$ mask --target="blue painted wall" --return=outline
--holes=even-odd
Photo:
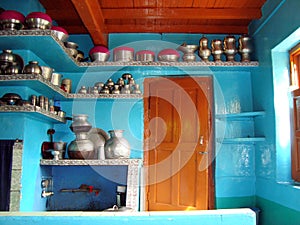
[[[289,103],[289,65],[288,50],[300,41],[299,26],[300,26],[299,15],[300,2],[296,0],[281,1],[268,1],[263,8],[263,18],[253,23],[250,27],[251,32],[255,42],[256,53],[255,57],[259,61],[260,65],[259,69],[253,73],[252,79],[253,95],[253,102],[254,108],[263,108],[266,112],[266,117],[256,123],[257,131],[267,137],[267,142],[256,146],[256,186],[257,204],[262,210],[261,217],[263,224],[298,224],[300,219],[299,215],[300,207],[299,197],[300,189],[291,179],[290,164],[291,159],[290,148],[291,141],[289,136],[290,132]]]
[[[167,75],[179,75],[187,73],[191,75],[214,75],[215,107],[216,113],[223,113],[230,105],[232,101],[239,100],[241,111],[266,110],[266,117],[255,119],[255,128],[250,124],[238,122],[230,123],[224,129],[216,131],[216,136],[222,135],[224,131],[226,135],[263,135],[267,138],[265,143],[254,145],[230,145],[218,146],[216,164],[216,207],[221,208],[232,207],[255,206],[256,202],[262,210],[262,220],[264,224],[269,224],[273,216],[272,210],[277,209],[281,212],[286,212],[290,215],[296,215],[299,210],[299,189],[291,181],[289,168],[290,156],[289,150],[290,144],[289,140],[281,135],[282,127],[280,118],[286,118],[283,123],[287,123],[287,111],[279,111],[277,106],[282,104],[282,100],[276,97],[287,93],[278,93],[273,90],[282,90],[281,83],[287,84],[286,70],[287,66],[287,50],[299,40],[299,33],[295,33],[299,26],[298,12],[300,2],[296,0],[283,1],[277,0],[267,2],[263,9],[263,18],[250,26],[250,31],[255,43],[255,50],[254,59],[259,60],[260,67],[250,71],[225,69],[225,71],[211,70],[186,72],[177,68],[156,68],[146,71],[137,68],[132,70],[126,67],[119,71],[87,71],[83,74],[71,73],[63,73],[64,77],[72,78],[74,91],[82,85],[92,86],[96,81],[105,81],[111,77],[115,79],[125,72],[131,72],[138,82],[142,85],[144,77]],[[0,133],[2,138],[16,138],[24,139],[24,159],[22,183],[23,187],[22,192],[21,211],[41,211],[45,210],[46,201],[40,198],[40,180],[42,175],[53,175],[57,190],[65,186],[61,177],[68,179],[70,173],[69,169],[55,168],[51,170],[39,168],[40,150],[41,141],[49,140],[45,132],[53,125],[23,117],[18,117],[12,122],[1,116],[1,125],[7,128]],[[94,126],[107,130],[119,128],[127,130],[124,135],[132,144],[132,158],[142,158],[143,118],[142,112],[143,106],[142,101],[117,102],[109,100],[102,102],[86,101],[81,108],[82,103],[62,102],[62,106],[69,116],[75,113],[85,113],[90,115],[90,121]],[[122,45],[134,46],[138,50],[148,46],[156,52],[168,46],[173,47],[184,42],[197,45],[203,34],[110,34],[109,39],[109,49]],[[16,9],[26,14],[31,11],[40,10],[40,5],[35,1],[26,2],[26,6],[12,1],[1,1],[1,7],[8,9]],[[65,125],[55,125],[56,132],[55,139],[69,142],[74,139],[74,135],[69,129],[70,122]],[[80,42],[86,54],[92,45],[89,37],[81,37],[73,36],[73,40]],[[19,51],[26,61],[39,58],[29,51]],[[17,91],[25,98],[35,91],[24,88]],[[71,176],[72,187],[85,181]],[[209,39],[219,38],[223,39],[225,35],[207,35]],[[94,171],[82,169],[79,174],[90,173],[92,177]],[[129,115],[122,107],[130,107],[134,105]],[[116,184],[105,186],[104,190],[114,189]],[[55,199],[54,203],[62,207],[60,200]],[[0,94],[6,93],[7,89],[0,88]],[[283,217],[277,224],[287,223]],[[115,111],[124,113],[113,117]],[[17,124],[21,129],[10,129]],[[110,194],[110,203],[114,198],[114,194]],[[101,178],[96,185],[103,185]],[[99,203],[103,204],[104,200],[96,199]],[[287,126],[284,131],[288,132]]]

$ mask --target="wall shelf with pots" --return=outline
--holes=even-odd
[[[190,62],[160,62],[162,61],[148,62],[135,61],[127,62],[114,62],[110,61],[104,62],[77,62],[74,58],[67,50],[63,43],[55,36],[51,30],[20,30],[14,31],[4,30],[0,30],[0,49],[22,50],[27,49],[33,52],[37,55],[51,67],[60,72],[97,72],[101,67],[101,71],[116,71],[126,67],[140,68],[144,70],[151,70],[164,67],[170,68],[171,67],[178,68],[179,70],[190,71],[199,71],[199,67],[208,68],[212,70],[220,70],[225,67],[235,70],[242,70],[258,66],[259,65],[257,61],[245,62],[223,62],[225,61],[217,62],[213,61],[209,62],[200,61]],[[49,46],[51,46],[51,51],[49,51]]]
[[[39,74],[17,74],[15,75],[0,75],[0,82],[1,86],[25,86],[30,88],[38,92],[42,95],[50,97],[56,100],[72,101],[74,99],[140,99],[143,97],[142,94],[86,94],[68,93],[64,92],[61,88],[53,84],[49,81],[45,79]]]
[[[49,111],[44,110],[39,107],[30,105],[24,106],[8,105],[4,105],[6,106],[0,106],[0,112],[2,116],[13,116],[16,114],[20,115],[20,113],[24,114],[25,115],[32,116],[33,118],[54,123],[64,123],[66,122],[65,118],[59,116]]]
[[[0,85],[3,86],[25,86],[30,88],[38,92],[42,95],[49,97],[51,97],[57,100],[65,100],[67,96],[65,92],[57,86],[52,84],[51,82],[45,79],[41,75],[37,74],[18,74],[14,75],[0,75]]]

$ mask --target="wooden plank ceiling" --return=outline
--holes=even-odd
[[[70,34],[84,34],[89,33],[93,40],[94,44],[107,44],[107,34],[112,33],[199,33],[207,34],[211,33],[222,34],[241,34],[248,33],[248,26],[251,21],[261,17],[261,8],[266,0],[54,0],[40,0],[41,4],[45,7],[46,13]]]

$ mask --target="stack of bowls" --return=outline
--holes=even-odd
[[[57,26],[52,26],[51,29],[53,33],[60,41],[65,42],[67,41],[68,37],[69,36],[67,32],[64,28]]]
[[[25,16],[19,12],[14,10],[5,10],[7,11],[3,11],[0,15],[0,25],[2,30],[21,30],[24,26],[25,20]]]
[[[158,54],[158,59],[159,61],[170,62],[174,62],[178,61],[178,60],[180,56],[179,52],[173,49],[165,49],[161,51]]]
[[[128,62],[133,61],[134,57],[134,49],[130,47],[124,46],[120,46],[122,47],[115,48],[113,52],[114,54],[114,61],[117,62]]]
[[[147,50],[143,50],[136,52],[136,61],[151,62],[155,61],[155,53],[153,51]]]
[[[90,48],[89,55],[90,57],[92,62],[104,62],[108,60],[110,56],[110,53],[107,47],[100,45],[96,46],[94,46],[91,50]]]
[[[78,45],[78,44],[74,42],[66,41],[68,42],[64,42],[65,47],[66,47],[68,52],[69,52],[75,59],[78,53],[78,49],[77,51]]]
[[[52,20],[50,16],[45,13],[41,12],[31,12],[26,16],[25,21],[29,29],[50,29],[52,25]]]

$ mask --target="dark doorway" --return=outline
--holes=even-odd
[[[15,140],[0,140],[0,211],[9,211],[10,197],[11,178],[12,164],[13,146],[15,142]]]

